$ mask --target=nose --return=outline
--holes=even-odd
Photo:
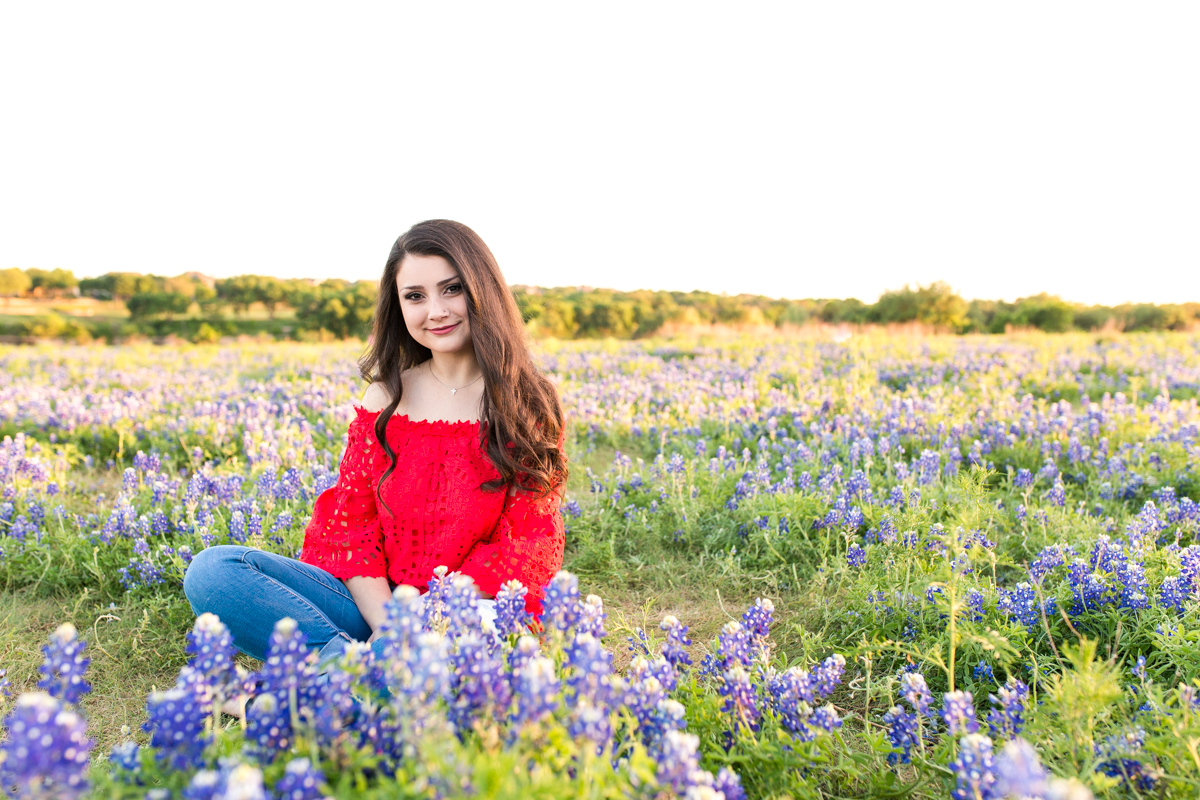
[[[444,319],[448,316],[449,311],[439,298],[431,298],[429,308],[428,317],[432,320],[440,320]]]

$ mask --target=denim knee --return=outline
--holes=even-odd
[[[231,572],[245,567],[241,557],[248,548],[237,545],[215,545],[202,550],[195,556],[185,572],[183,584],[184,593],[197,616],[212,609],[212,594],[221,587],[230,587]]]

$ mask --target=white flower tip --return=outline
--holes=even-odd
[[[195,631],[215,632],[220,630],[225,627],[217,615],[210,612],[203,612],[196,620],[194,627]]]
[[[298,629],[298,623],[293,619],[289,617],[284,617],[277,622],[275,626],[275,631],[281,635],[291,637]]]
[[[402,603],[411,602],[420,596],[420,592],[416,587],[405,584],[401,584],[396,587],[392,595],[394,599]]]
[[[71,622],[64,622],[53,632],[53,638],[59,642],[64,644],[73,641],[77,639],[78,633],[76,628]]]

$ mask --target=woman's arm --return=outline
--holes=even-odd
[[[531,613],[540,614],[544,588],[562,567],[564,546],[564,527],[559,509],[560,497],[556,491],[540,499],[523,492],[506,496],[503,510],[492,535],[479,542],[464,558],[459,571],[472,577],[483,597],[493,596],[505,582],[514,578],[527,587],[526,607]]]
[[[356,576],[348,578],[344,581],[364,619],[373,631],[369,641],[374,641],[385,618],[384,604],[392,597],[388,578],[378,577]]]

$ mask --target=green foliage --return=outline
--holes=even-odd
[[[39,288],[52,290],[59,289],[70,289],[78,286],[78,281],[72,272],[58,268],[51,270],[32,268],[26,271],[34,289]]]
[[[143,319],[158,315],[162,315],[169,319],[177,314],[185,314],[192,301],[188,296],[173,292],[153,292],[135,294],[126,302],[132,319]]]
[[[377,284],[370,281],[361,281],[351,284],[341,281],[328,281],[316,286],[293,286],[288,301],[296,310],[296,316],[302,330],[313,331],[326,331],[338,338],[356,338],[365,339],[368,334],[377,299]]]
[[[18,268],[0,269],[0,296],[8,297],[13,296],[19,296],[32,287],[32,281],[26,272]]]

